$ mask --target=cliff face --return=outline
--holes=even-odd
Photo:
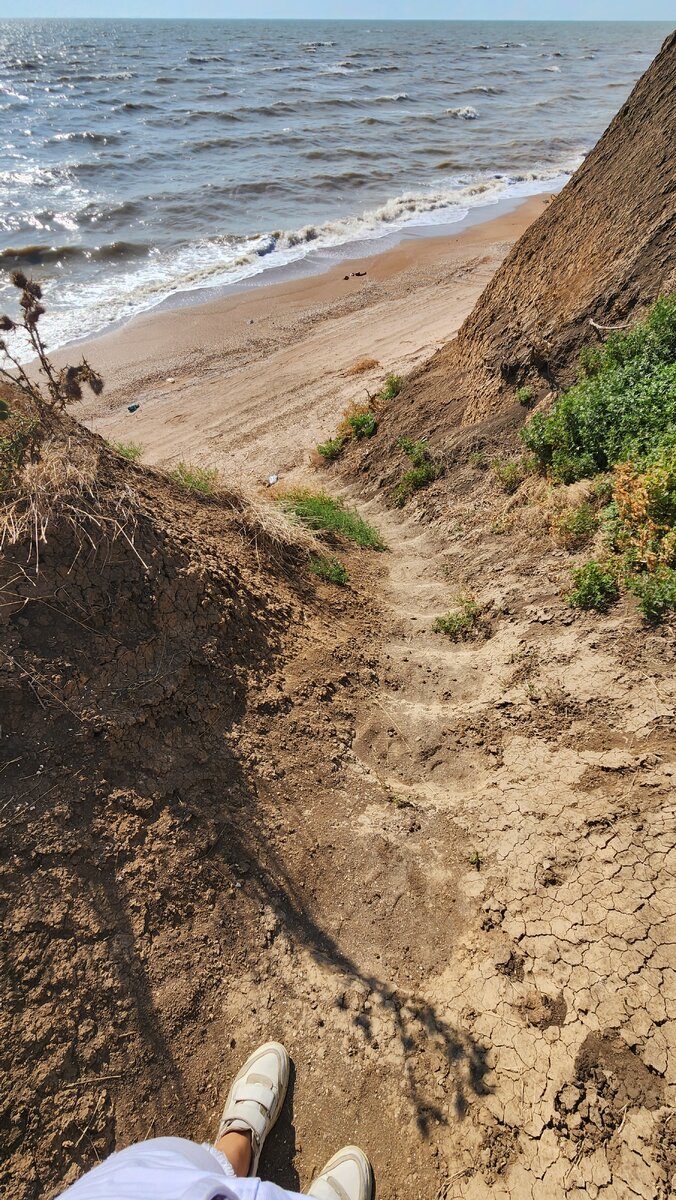
[[[528,382],[538,396],[571,383],[575,376],[580,346],[595,336],[590,319],[605,327],[620,324],[635,317],[662,292],[676,288],[676,173],[673,162],[676,143],[676,32],[669,38],[589,156],[564,188],[516,244],[456,336],[418,375],[412,377],[400,400],[409,424],[412,407],[420,420],[429,422],[429,430],[448,433],[448,424],[474,423],[513,404],[515,388]]]

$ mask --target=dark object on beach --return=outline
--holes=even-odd
[[[344,278],[345,281],[348,281],[350,277],[349,275],[345,275]]]
[[[352,274],[356,277],[361,277],[366,276],[367,272],[365,271],[357,271]]]
[[[133,413],[139,409],[140,405],[139,403],[135,403],[128,406],[128,411],[129,413]]]

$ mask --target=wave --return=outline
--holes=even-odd
[[[403,92],[394,94],[374,97],[366,102],[370,103],[402,102],[410,100],[410,96],[405,92]]]
[[[58,292],[59,310],[53,318],[45,316],[45,332],[53,345],[91,333],[154,307],[177,293],[224,286],[255,277],[268,268],[300,261],[314,249],[354,253],[355,244],[372,241],[411,224],[422,225],[458,222],[473,208],[488,205],[511,195],[515,198],[558,187],[565,181],[561,167],[525,173],[518,178],[504,175],[478,177],[468,181],[450,181],[446,187],[398,195],[376,208],[358,214],[290,230],[281,230],[241,237],[226,233],[160,252],[135,243],[112,243],[99,249],[100,256],[119,254],[120,268],[88,276],[86,285],[73,281],[71,285],[59,275]],[[32,247],[42,255],[64,253],[61,247]],[[68,252],[83,253],[81,248],[70,248]]]
[[[479,118],[479,113],[477,109],[471,106],[466,106],[462,107],[445,109],[446,114],[457,119],[468,120],[473,120]]]
[[[461,94],[473,94],[496,95],[503,94],[505,89],[488,85],[477,85],[462,90]]]
[[[151,248],[147,243],[133,243],[122,240],[91,248],[70,245],[52,246],[40,244],[34,244],[21,247],[8,247],[0,252],[0,262],[7,267],[54,265],[66,259],[86,262],[93,261],[107,261],[141,257],[148,254]]]
[[[202,65],[214,62],[227,63],[229,60],[228,56],[216,54],[208,55],[187,54],[185,61],[192,65]]]
[[[103,145],[114,144],[120,141],[119,135],[115,133],[102,133],[95,131],[86,131],[74,131],[66,133],[59,133],[50,138],[46,139],[43,144],[48,145],[56,144],[66,142],[90,142]]]

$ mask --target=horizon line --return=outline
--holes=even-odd
[[[383,17],[318,17],[238,16],[219,17],[205,16],[179,17],[161,17],[153,15],[139,16],[57,16],[51,15],[37,16],[3,16],[0,12],[0,21],[26,22],[33,21],[123,21],[127,22],[144,21],[153,21],[170,23],[203,21],[220,22],[237,21],[260,22],[286,22],[316,24],[357,23],[377,23],[384,24],[405,23],[472,24],[659,24],[673,26],[673,22],[666,18],[587,18],[583,17],[569,18],[516,17],[508,18],[480,17],[476,18],[402,17],[391,18]]]

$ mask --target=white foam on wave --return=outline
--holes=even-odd
[[[401,194],[366,212],[292,230],[263,233],[239,240],[229,236],[204,239],[167,255],[154,251],[140,265],[86,284],[47,283],[44,289],[49,307],[42,326],[51,347],[99,332],[112,323],[127,320],[180,293],[222,287],[259,276],[269,269],[298,262],[314,251],[339,250],[372,241],[410,226],[429,226],[461,222],[472,209],[561,187],[579,161],[558,167],[527,172],[520,175],[478,178],[466,182],[450,181],[448,187]]]
[[[473,120],[479,118],[479,113],[477,109],[472,106],[463,106],[459,107],[446,109],[446,114],[455,118],[465,120]]]

